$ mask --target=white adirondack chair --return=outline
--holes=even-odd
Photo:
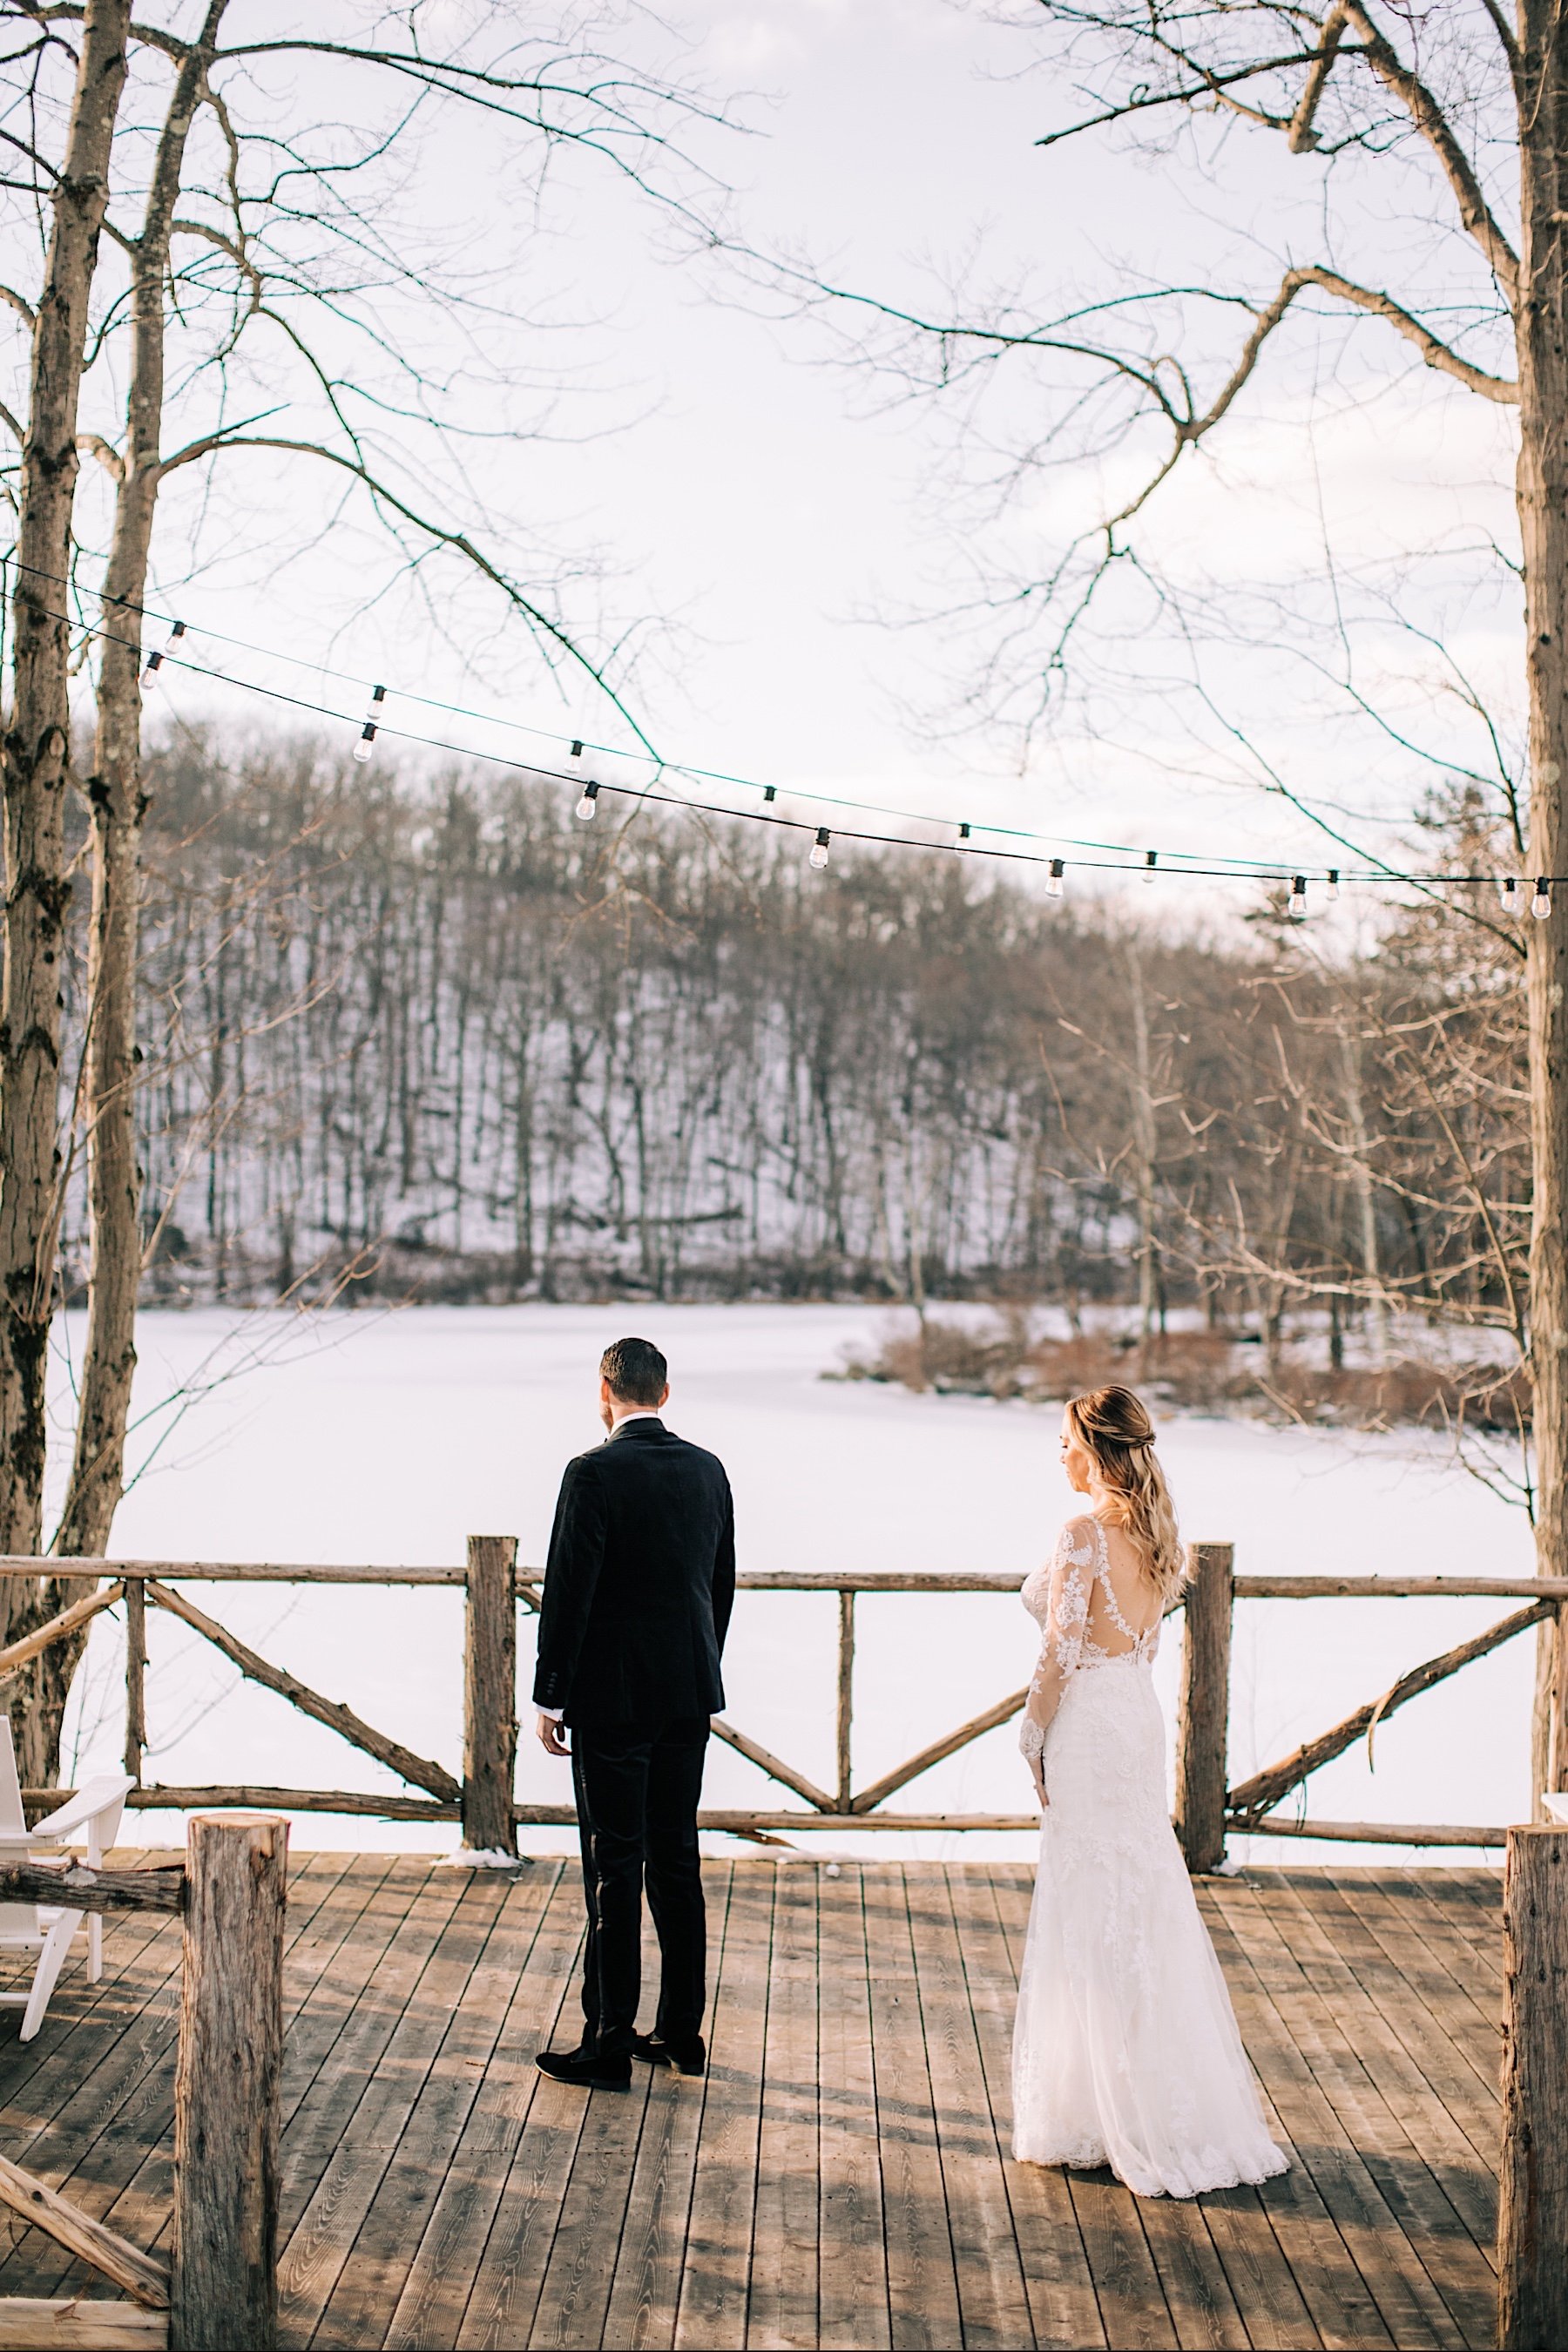
[[[75,1832],[85,1831],[88,1865],[99,1868],[118,1831],[125,1796],[134,1783],[128,1775],[108,1775],[93,1778],[63,1806],[28,1830],[26,1823],[8,1715],[0,1713],[0,1863],[20,1862],[34,1857],[39,1846],[63,1843]],[[89,1980],[97,1982],[102,1975],[101,1915],[19,1902],[0,1904],[0,1951],[37,1951],[38,1960],[28,1992],[0,1992],[0,2005],[23,2008],[20,2039],[25,2042],[37,2035],[72,1940],[86,1916]]]

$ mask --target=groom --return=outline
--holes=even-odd
[[[705,1914],[696,1823],[710,1717],[724,1705],[719,1662],[735,1591],[733,1509],[727,1476],[719,1459],[668,1432],[659,1413],[668,1396],[667,1360],[649,1341],[627,1338],[609,1347],[600,1361],[599,1402],[608,1442],[568,1463],[560,1492],[542,1598],[535,1689],[539,1738],[550,1755],[571,1755],[588,1922],[583,1982],[584,2038],[576,2050],[539,2052],[535,2064],[551,2078],[588,2088],[627,2090],[633,2056],[692,2075],[704,2073]],[[661,1987],[653,2033],[635,2032],[640,1985],[641,1897],[644,1876],[661,1953]]]

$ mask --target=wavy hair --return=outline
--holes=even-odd
[[[1173,1500],[1154,1448],[1154,1428],[1140,1398],[1127,1387],[1112,1384],[1073,1397],[1065,1407],[1071,1429],[1092,1460],[1096,1477],[1118,1522],[1143,1552],[1151,1580],[1167,1603],[1185,1581],[1186,1565]]]

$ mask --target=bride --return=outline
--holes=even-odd
[[[1175,1519],[1145,1408],[1129,1389],[1111,1385],[1072,1399],[1064,1411],[1061,1454],[1068,1483],[1090,1507],[1064,1525],[1052,1562],[1027,1579],[1021,1596],[1044,1633],[1019,1738],[1044,1811],[1039,1865],[1021,1978],[1014,2046],[1015,2155],[1023,2161],[1089,2168],[1108,2163],[1137,2195],[1188,2197],[1280,2174],[1289,2159],[1271,2141],[1219,1968],[1167,1815],[1164,1727],[1150,1675],[1163,1616],[1184,1576]]]

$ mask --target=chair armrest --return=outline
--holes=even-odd
[[[63,1840],[70,1831],[122,1803],[125,1796],[136,1784],[129,1775],[94,1777],[63,1806],[33,1825],[32,1839]]]

